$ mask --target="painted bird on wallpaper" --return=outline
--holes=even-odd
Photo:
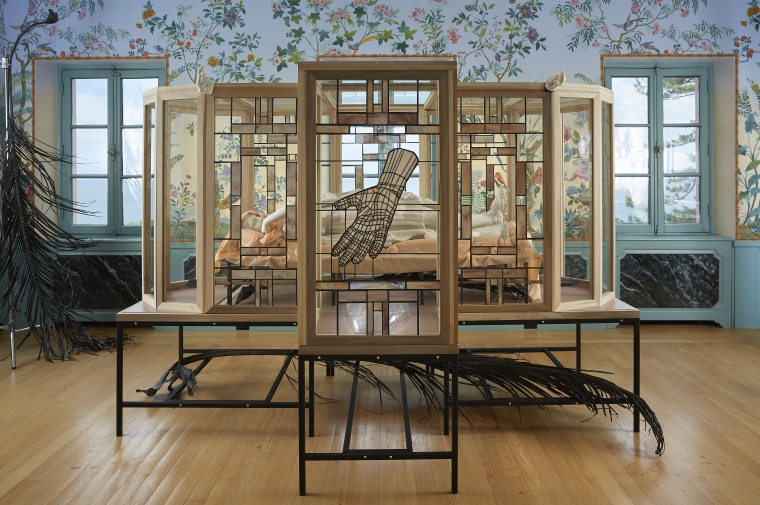
[[[27,22],[26,18],[22,23],[21,25],[15,26],[12,25],[11,28],[15,30],[22,31],[26,30],[30,25],[32,23],[34,23],[38,20],[32,20],[32,22]]]
[[[649,41],[651,42],[644,42],[640,44],[641,47],[646,50],[655,52],[660,55],[660,50],[654,46],[654,41]]]
[[[620,28],[621,28],[626,31],[628,31],[633,25],[639,21],[642,21],[642,18],[640,18],[630,19],[631,15],[632,14],[629,14],[626,20],[623,24],[613,24],[613,26]]]
[[[55,51],[51,48],[49,43],[44,43],[42,44],[38,44],[37,48],[38,48],[39,51],[44,52],[53,52],[55,55]]]
[[[502,173],[500,172],[495,172],[494,175],[495,180],[501,185],[505,186],[506,188],[506,182]]]
[[[481,78],[484,82],[486,79],[485,73],[486,69],[485,66],[482,63],[479,68],[473,65],[473,72],[476,78]]]

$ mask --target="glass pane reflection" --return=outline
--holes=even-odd
[[[698,77],[667,77],[663,79],[663,121],[665,124],[680,123],[693,123],[699,121],[698,98]]]
[[[663,127],[664,153],[663,152],[664,173],[699,173],[699,128],[679,127]]]
[[[616,223],[627,224],[649,224],[649,219],[648,205],[649,203],[649,177],[621,177],[619,176],[615,178],[615,219]]]
[[[616,77],[611,79],[611,87],[615,94],[614,109],[614,118],[616,124],[648,124],[648,89],[649,79],[646,77],[626,77],[622,78]]]
[[[618,174],[647,174],[649,171],[649,128],[645,127],[618,127],[615,127],[614,151],[615,153],[615,172]]]
[[[76,207],[95,215],[86,215],[75,213],[71,216],[73,225],[106,225],[108,217],[108,180],[104,178],[74,178],[72,181],[72,199],[77,203]]]
[[[142,112],[143,108],[143,93],[158,86],[158,78],[148,78],[146,79],[122,79],[122,107],[123,111],[122,124],[127,125],[141,125],[143,122]]]
[[[77,125],[104,125],[108,123],[108,79],[72,79],[72,124]],[[139,123],[143,122],[140,118]]]
[[[140,226],[142,223],[142,178],[128,178],[122,180],[122,223],[126,226]]]
[[[107,174],[108,168],[108,128],[103,128],[91,129],[77,128],[72,130],[72,154],[74,158],[72,166],[72,174]]]
[[[701,219],[699,209],[699,189],[700,177],[664,177],[664,194],[665,224],[688,223],[699,223]]]

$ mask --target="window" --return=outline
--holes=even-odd
[[[708,95],[712,66],[677,66],[656,64],[647,66],[609,66],[605,68],[605,86],[615,92],[614,110],[615,212],[618,233],[646,233],[711,232],[711,204],[712,196],[710,146],[712,136],[711,103]]]
[[[139,235],[142,223],[143,105],[143,92],[165,83],[165,70],[163,66],[150,68],[82,67],[59,68],[59,78],[62,98],[59,103],[59,131],[61,150],[73,157],[72,163],[61,166],[60,195],[73,200],[92,215],[65,213],[60,216],[63,228],[73,233],[91,235]]]

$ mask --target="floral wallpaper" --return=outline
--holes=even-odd
[[[294,0],[264,1],[222,0],[119,2],[107,0],[0,0],[0,30],[4,45],[12,43],[26,24],[51,8],[60,15],[57,24],[34,31],[23,39],[14,66],[14,101],[18,118],[27,125],[31,118],[31,60],[37,56],[65,58],[99,56],[168,57],[171,85],[195,82],[201,68],[216,82],[295,82],[297,62],[323,54],[427,54],[456,53],[459,58],[458,78],[462,81],[543,81],[548,74],[564,68],[571,81],[599,82],[599,53],[688,54],[735,53],[740,61],[740,122],[737,176],[737,239],[760,239],[760,72],[755,54],[760,38],[760,0],[523,0]],[[568,171],[566,175],[568,199],[582,203],[584,178]],[[577,149],[584,135],[570,130],[567,141],[569,150]],[[191,192],[176,207],[190,213],[193,204]],[[186,192],[178,186],[178,196]]]

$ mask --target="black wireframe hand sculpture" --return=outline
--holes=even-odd
[[[357,217],[332,249],[332,256],[340,257],[339,264],[344,267],[350,262],[358,265],[368,253],[371,258],[378,257],[383,247],[399,200],[409,178],[419,161],[415,153],[404,149],[394,149],[389,152],[383,172],[377,185],[342,198],[333,204],[333,209],[342,210],[352,207],[357,207]]]

